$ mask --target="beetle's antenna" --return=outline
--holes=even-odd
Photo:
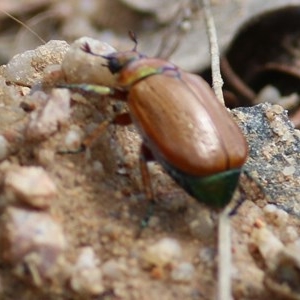
[[[1,9],[0,10],[0,11],[19,24],[25,28],[36,37],[44,44],[46,44],[46,41],[43,39],[33,30],[23,22],[18,19],[9,13]]]
[[[137,42],[137,37],[135,33],[136,32],[134,32],[130,30],[129,31],[128,33],[130,38],[134,43],[134,46],[132,50],[133,51],[137,51],[138,41]]]

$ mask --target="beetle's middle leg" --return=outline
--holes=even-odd
[[[247,198],[247,193],[241,182],[241,178],[238,185],[238,188],[240,192],[240,196],[232,208],[229,214],[231,216],[235,215],[240,206],[242,205]],[[244,179],[252,184],[256,185],[255,186],[264,198],[266,195],[266,193],[263,186],[254,178],[251,175],[247,170],[243,170],[243,171],[241,174]]]
[[[118,113],[100,123],[95,130],[92,131],[83,141],[78,149],[74,150],[63,150],[59,151],[59,153],[64,154],[68,153],[70,154],[74,154],[82,152],[91,147],[94,142],[106,131],[108,126],[112,124],[120,125],[125,126],[130,125],[132,122],[129,113]]]
[[[140,159],[139,157],[140,168],[142,179],[144,189],[146,197],[148,201],[148,206],[146,214],[141,223],[142,227],[146,227],[148,223],[150,218],[153,214],[153,213],[155,202],[153,190],[151,182],[151,179],[147,163],[155,160],[152,153],[148,147],[143,143],[142,144],[140,150]]]
[[[90,148],[93,143],[98,137],[102,135],[110,124],[120,125],[125,126],[129,125],[133,122],[132,121],[128,112],[124,113],[119,113],[114,115],[110,118],[105,120],[99,124],[97,128],[89,135],[85,138],[82,144],[82,149]]]
[[[100,123],[96,129],[90,134],[86,137],[82,143],[80,148],[73,151],[58,151],[61,153],[78,153],[83,151],[87,148],[90,148],[94,141],[103,134],[107,128],[110,124],[122,125],[124,126],[131,125],[132,121],[128,113],[116,112],[109,118]],[[92,93],[96,95],[102,96],[106,96],[115,97],[121,101],[126,101],[127,94],[120,90],[119,90],[104,86],[92,84],[63,84],[58,87],[66,88],[84,93]]]

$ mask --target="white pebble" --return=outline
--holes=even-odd
[[[210,265],[214,263],[214,259],[215,255],[216,254],[214,249],[209,247],[205,247],[200,249],[199,254],[200,261],[206,264],[208,264]]]
[[[200,211],[198,207],[196,207],[190,206],[186,214],[186,215],[185,219],[191,233],[195,238],[208,241],[207,240],[210,238],[214,238],[215,223],[214,222],[211,215],[211,211],[207,209],[201,209]]]
[[[175,281],[182,282],[187,282],[191,281],[195,272],[195,270],[194,266],[190,263],[186,262],[183,262],[179,264],[172,270],[171,274],[171,278]]]
[[[207,218],[204,216],[203,218],[195,219],[191,222],[188,224],[192,235],[200,239],[206,240],[210,238],[214,237],[214,224],[211,218]]]
[[[150,265],[159,266],[163,267],[169,264],[171,264],[171,265],[180,258],[182,250],[180,245],[177,240],[170,238],[163,238],[154,244],[148,247],[145,252],[143,256],[144,261]]]
[[[284,167],[282,171],[283,175],[288,176],[290,176],[294,174],[296,170],[294,166],[287,166],[289,167]]]
[[[46,138],[57,131],[61,125],[66,124],[69,118],[70,112],[70,94],[69,90],[65,89],[53,89],[50,95],[45,95],[42,97],[47,97],[47,101],[36,110],[30,114],[30,119],[25,132],[28,139],[37,140],[45,139]],[[33,94],[32,97],[38,98],[41,92]]]
[[[34,153],[40,165],[45,166],[47,166],[52,165],[55,159],[55,152],[53,149],[45,148],[37,148]]]
[[[269,215],[270,214],[274,214],[276,212],[277,208],[274,204],[266,204],[268,205],[264,206],[263,210],[265,214]]]
[[[265,261],[268,268],[272,268],[277,261],[278,253],[279,253],[284,249],[284,245],[283,244],[274,233],[265,227],[260,227],[262,228],[254,228],[252,232],[251,237],[252,240],[254,245],[256,245]]]
[[[75,130],[69,130],[66,135],[65,140],[65,144],[68,150],[76,150],[80,148],[81,142],[81,136],[79,132]]]
[[[0,135],[0,161],[5,160],[8,155],[8,142],[4,136]]]
[[[93,169],[96,173],[100,175],[104,175],[105,171],[104,173],[104,168],[102,163],[98,160],[97,160],[93,162]]]
[[[281,233],[281,240],[286,243],[294,242],[299,236],[297,231],[295,227],[291,226],[288,226],[283,229]]]
[[[283,226],[287,223],[289,215],[288,214],[288,213],[283,210],[278,208],[276,205],[272,204],[267,204],[263,209],[264,212],[267,218],[274,224],[278,226]]]
[[[96,295],[102,293],[104,289],[102,282],[102,275],[101,271],[99,267],[100,261],[96,256],[94,251],[90,246],[82,248],[74,267],[71,277],[71,286],[73,290],[80,293],[86,294]]]
[[[279,91],[275,87],[271,85],[268,85],[259,91],[259,92],[256,99],[256,103],[270,102],[271,103],[277,103],[279,98],[281,96]]]
[[[39,167],[18,167],[14,169],[7,172],[4,182],[5,190],[7,194],[13,196],[14,199],[17,199],[38,208],[45,208],[49,207],[52,201],[56,198],[57,194],[57,189],[54,183],[43,168]]]
[[[112,260],[109,260],[104,263],[103,264],[101,269],[102,269],[103,276],[110,279],[119,279],[121,278],[123,273],[122,272],[121,268],[120,263],[115,260],[111,259]]]

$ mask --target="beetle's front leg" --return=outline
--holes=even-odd
[[[57,86],[57,87],[62,88],[66,88],[80,92],[87,93],[92,93],[96,95],[103,96],[110,96],[117,99],[122,101],[126,101],[127,97],[127,92],[110,87],[94,84],[62,84]]]

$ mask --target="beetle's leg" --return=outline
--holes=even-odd
[[[60,84],[55,87],[62,88],[66,88],[71,90],[75,90],[81,92],[95,93],[95,94],[104,96],[109,95],[113,95],[115,90],[109,87],[93,84]]]
[[[110,124],[113,124],[125,126],[129,125],[133,122],[132,121],[128,112],[124,113],[120,113],[116,114],[111,118],[107,119],[101,123],[99,125],[90,135],[85,138],[82,144],[83,149],[89,148],[96,139],[103,134],[103,133],[107,128]]]
[[[117,89],[105,86],[94,84],[61,84],[56,86],[56,87],[61,88],[67,88],[71,90],[73,90],[84,93],[90,93],[101,96],[109,96],[117,99],[122,101],[126,101],[127,99],[127,95],[128,93],[122,90]]]
[[[237,212],[239,208],[244,202],[246,199],[246,193],[244,189],[240,183],[238,186],[238,187],[240,191],[240,196],[238,200],[236,202],[233,208],[230,210],[229,215],[230,216],[234,216]]]
[[[154,195],[151,183],[150,173],[148,168],[147,163],[154,160],[152,153],[147,146],[146,147],[144,143],[141,145],[140,152],[140,160],[139,158],[140,165],[140,169],[146,197],[150,202],[154,202]]]
[[[112,117],[107,119],[101,123],[99,125],[91,134],[87,136],[81,145],[81,147],[75,150],[61,150],[57,153],[65,154],[69,153],[70,154],[74,154],[79,153],[83,151],[87,148],[91,146],[94,141],[105,131],[110,124],[116,124],[125,126],[132,123],[131,119],[128,113],[122,113],[116,112]],[[126,101],[127,97],[127,93],[121,90],[116,89],[104,86],[92,84],[61,84],[56,87],[62,88],[66,88],[80,92],[93,93],[100,96],[110,96],[122,101]]]
[[[140,168],[145,194],[148,201],[148,206],[146,214],[141,223],[141,227],[146,227],[150,218],[153,214],[154,205],[155,205],[154,195],[152,187],[150,174],[149,171],[147,164],[149,162],[155,160],[149,148],[143,143],[141,146],[140,151],[140,158],[139,160],[140,164]]]
[[[130,125],[132,122],[129,113],[120,113],[116,114],[112,117],[103,121],[104,122],[100,123],[96,129],[84,139],[81,145],[78,149],[74,150],[62,150],[58,151],[58,153],[63,154],[76,154],[81,152],[88,148],[90,148],[94,141],[103,134],[109,125],[112,124],[120,125],[125,126]]]
[[[240,197],[236,202],[234,206],[231,210],[229,214],[231,216],[235,215],[240,206],[241,206],[246,199],[246,192],[244,188],[240,182],[239,181],[238,188],[240,192]],[[257,188],[258,186],[258,188],[263,195],[265,195],[266,194],[264,189],[262,185],[254,178],[251,175],[247,170],[242,170],[244,171],[240,174],[243,176],[248,180],[253,183],[254,183]]]

